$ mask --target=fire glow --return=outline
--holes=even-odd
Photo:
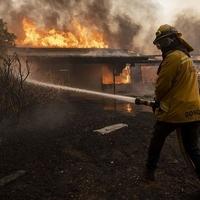
[[[119,75],[115,76],[115,84],[130,84],[131,82],[131,71],[130,66],[127,65],[122,71]],[[110,67],[104,66],[103,67],[103,75],[102,77],[103,81],[102,79],[103,84],[113,84],[114,81],[113,76],[113,72],[108,68]]]
[[[38,47],[55,48],[108,48],[108,44],[106,42],[102,33],[92,29],[91,27],[89,28],[81,24],[76,20],[72,20],[71,27],[73,28],[74,32],[65,32],[60,30],[45,28],[38,27],[35,22],[29,19],[25,18],[24,18],[22,24],[23,22],[23,30],[25,35],[25,39],[20,39],[16,42],[18,46]]]
[[[105,39],[103,34],[98,29],[96,25],[91,26],[89,27],[85,26],[79,22],[75,18],[69,26],[71,31],[64,31],[58,30],[54,28],[45,28],[40,26],[36,24],[36,22],[32,20],[25,17],[22,22],[22,24],[24,35],[23,39],[19,38],[16,42],[17,46],[23,47],[44,48],[108,48],[108,43]],[[123,69],[121,74],[115,76],[115,84],[131,84],[131,77],[130,68],[131,67],[127,66]],[[113,75],[112,71],[108,68],[103,67],[103,73],[102,84],[113,84]]]

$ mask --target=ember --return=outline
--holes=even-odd
[[[38,27],[35,22],[29,19],[25,18],[23,20],[23,29],[25,34],[25,38],[17,40],[17,45],[20,46],[42,47],[52,47],[73,48],[108,48],[108,46],[106,42],[102,33],[97,31],[97,27],[91,27],[89,28],[81,24],[76,20],[74,19],[71,24],[71,26],[74,31],[73,33],[69,31],[70,32],[65,32],[60,30],[44,28]]]

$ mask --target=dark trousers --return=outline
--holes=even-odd
[[[166,138],[169,134],[178,128],[181,130],[182,140],[183,138],[183,144],[186,151],[195,165],[197,174],[200,176],[200,149],[199,145],[200,141],[199,142],[200,128],[200,122],[192,122],[176,124],[174,123],[169,123],[157,121],[154,127],[153,134],[149,148],[148,155],[147,163],[146,164],[147,168],[151,170],[155,170],[160,156],[160,153]]]

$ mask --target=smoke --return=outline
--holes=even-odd
[[[200,31],[200,17],[198,13],[194,13],[196,12],[193,10],[186,10],[184,11],[178,15],[177,16],[174,23],[176,27],[183,35],[183,36],[195,50],[194,53],[200,53],[200,39],[199,35]]]
[[[77,113],[77,109],[74,106],[74,105],[67,101],[66,97],[65,99],[65,103],[62,104],[46,102],[45,104],[39,105],[35,105],[31,107],[22,113],[21,114],[18,120],[18,121],[17,125],[13,119],[14,118],[7,118],[3,119],[0,123],[0,127],[1,133],[6,133],[6,136],[8,133],[13,134],[13,129],[20,132],[23,131],[30,132],[30,131],[34,132],[38,132],[41,134],[47,132],[49,136],[51,130],[53,130],[58,129],[69,124],[76,119],[73,118],[75,117],[73,113]],[[50,91],[45,91],[48,92]]]
[[[19,38],[24,36],[22,28],[22,18],[27,17],[33,19],[39,25],[50,28],[55,28],[63,30],[70,30],[70,22],[75,18],[85,25],[96,29],[104,34],[106,39],[109,44],[109,47],[114,48],[123,48],[137,50],[144,50],[146,45],[151,45],[152,38],[147,33],[155,31],[155,27],[151,22],[156,20],[156,16],[157,8],[154,0],[145,0],[141,2],[140,0],[100,0],[102,1],[94,0],[42,0],[29,0],[31,1],[23,0],[0,0],[0,15],[8,24],[9,30],[15,33]]]
[[[156,49],[152,43],[154,36],[156,30],[160,24],[168,23],[173,24],[181,31],[182,31],[184,36],[198,52],[200,40],[198,36],[199,30],[200,19],[198,11],[199,6],[197,0],[191,0],[190,3],[179,0],[170,1],[158,0],[100,0],[102,1],[94,0],[30,0],[31,1],[23,0],[0,0],[0,17],[4,19],[8,24],[9,30],[15,33],[18,37],[20,39],[24,38],[24,33],[22,27],[22,19],[26,17],[30,18],[36,22],[40,26],[67,31],[74,31],[71,25],[72,20],[75,19],[85,26],[100,32],[104,35],[105,39],[108,43],[110,48],[121,48],[134,50],[143,53],[155,53]],[[185,9],[191,9],[192,7],[197,11]]]

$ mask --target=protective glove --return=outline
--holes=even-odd
[[[154,99],[154,103],[152,103],[152,110],[154,114],[156,110],[157,107],[158,109],[160,106],[160,101],[158,101],[155,97]]]

